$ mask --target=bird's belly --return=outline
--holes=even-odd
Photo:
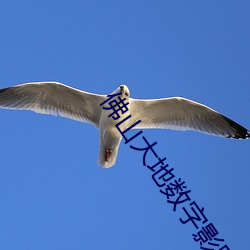
[[[105,129],[110,128],[108,129],[115,128],[117,131],[116,124],[117,124],[130,115],[130,110],[125,113],[118,118],[119,119],[113,119],[113,117],[111,116],[109,117],[110,113],[111,115],[113,111],[107,110],[103,110],[100,118],[99,125],[100,131],[102,128]],[[121,130],[122,131],[126,129],[128,127],[129,123],[129,119],[127,119],[127,120],[120,124],[119,127]]]
[[[111,112],[109,110],[108,112],[103,110],[100,121],[99,125],[100,131],[101,141],[104,142],[105,142],[106,146],[112,146],[120,141],[122,137],[121,133],[118,130],[116,126],[121,121],[128,116],[129,116],[130,112],[126,112],[126,113],[116,120],[111,117],[108,117]],[[123,131],[128,127],[129,123],[129,119],[119,125],[120,130]],[[113,144],[111,145],[107,145],[108,144]]]

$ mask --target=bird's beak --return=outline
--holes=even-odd
[[[120,89],[123,94],[124,91],[124,85],[120,85]]]

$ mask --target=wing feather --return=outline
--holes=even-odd
[[[250,133],[248,130],[232,120],[212,109],[202,104],[180,97],[174,97],[170,98],[144,100],[134,99],[130,98],[131,112],[132,117],[131,120],[131,124],[138,120],[142,121],[135,128],[137,129],[158,128],[178,130],[193,130],[225,137],[244,138],[250,137]]]
[[[84,122],[88,122],[98,127],[102,108],[101,110],[100,104],[105,100],[105,96],[82,91],[57,82],[33,82],[15,86],[10,88],[0,89],[0,107],[2,108],[24,110],[31,110],[39,113],[46,114],[57,115]]]

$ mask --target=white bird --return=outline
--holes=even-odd
[[[80,121],[90,123],[97,127],[100,131],[100,147],[98,160],[98,164],[106,168],[112,167],[115,164],[122,136],[115,125],[124,119],[125,114],[132,116],[120,125],[119,127],[122,132],[137,121],[142,120],[133,129],[140,129],[156,128],[180,130],[194,130],[206,133],[229,138],[240,138],[245,139],[250,137],[250,132],[245,128],[214,110],[202,104],[180,97],[143,100],[130,98],[130,93],[127,85],[121,85],[111,94],[116,94],[121,93],[121,99],[125,98],[130,103],[127,105],[128,111],[116,120],[109,116],[115,110],[104,110],[100,104],[104,103],[109,97],[105,95],[94,94],[76,89],[57,82],[34,82],[19,85],[12,87],[0,89],[0,107],[9,109],[30,110],[44,114],[58,115]]]

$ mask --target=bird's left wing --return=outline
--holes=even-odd
[[[100,105],[106,98],[105,96],[86,92],[73,88],[57,82],[33,82],[19,85],[3,89],[0,89],[0,107],[3,108],[25,110],[31,110],[40,113],[45,114],[58,115],[80,121],[90,123],[98,127],[102,109]]]
[[[130,109],[132,117],[131,118],[130,125],[139,120],[142,122],[134,127],[135,129],[142,128],[161,128],[177,130],[194,130],[206,133],[225,137],[244,138],[250,137],[250,132],[245,128],[214,110],[202,104],[180,97],[172,97],[174,98],[169,98],[146,100],[134,99],[130,98]]]

